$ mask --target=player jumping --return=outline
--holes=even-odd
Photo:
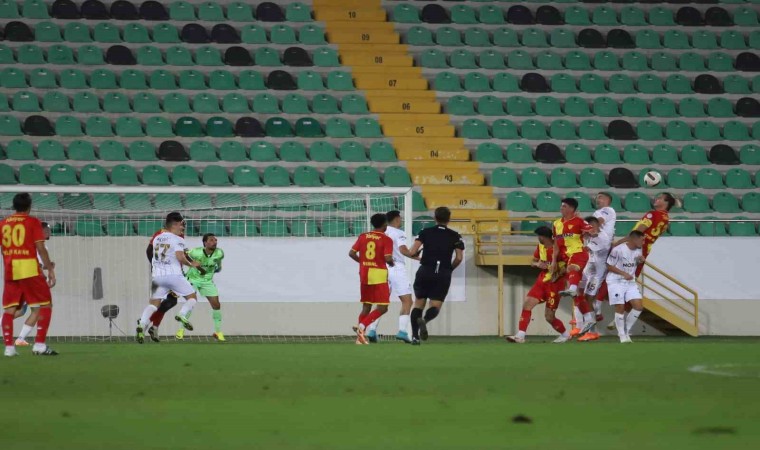
[[[9,357],[17,356],[13,335],[13,322],[16,313],[22,303],[26,303],[37,316],[37,331],[32,352],[37,355],[57,355],[58,353],[46,345],[46,338],[52,315],[52,295],[50,290],[56,283],[54,270],[55,265],[51,260],[44,244],[45,238],[41,223],[38,219],[30,215],[32,204],[32,196],[26,192],[14,195],[12,202],[15,213],[0,222],[0,247],[3,253],[4,267],[3,315],[0,321],[5,347],[4,356]],[[37,261],[38,254],[42,261],[42,265]]]
[[[585,238],[585,246],[589,255],[589,261],[584,269],[579,292],[574,304],[586,303],[590,308],[594,308],[595,297],[599,287],[607,272],[606,263],[610,250],[612,239],[602,227],[599,220],[593,216],[585,218],[591,229]],[[582,317],[583,328],[578,330],[579,341],[587,341],[599,339],[599,335],[595,329],[599,317],[596,313],[593,321],[587,321]]]
[[[642,249],[645,242],[645,234],[637,230],[632,230],[624,243],[613,248],[608,258],[607,263],[608,274],[606,279],[608,287],[610,305],[615,307],[615,316],[614,320],[621,343],[632,343],[630,336],[630,331],[642,312],[643,307],[642,296],[636,283],[635,273],[639,265],[643,262]],[[632,309],[626,316],[625,311],[626,304],[630,304]]]
[[[194,289],[185,278],[182,272],[182,265],[199,268],[200,263],[189,261],[185,254],[185,243],[182,237],[184,230],[184,221],[170,213],[166,219],[165,227],[166,231],[158,235],[154,240],[154,245],[152,265],[152,294],[148,304],[144,310],[136,328],[136,339],[139,344],[144,342],[144,329],[150,322],[150,318],[171,290],[188,300],[174,319],[181,322],[187,329],[192,330],[192,326],[185,316],[198,301]]]
[[[388,282],[388,267],[394,267],[393,254],[393,241],[385,233],[387,226],[387,219],[385,214],[374,214],[370,221],[374,230],[360,235],[348,254],[350,258],[360,264],[360,291],[362,307],[357,326],[352,327],[357,335],[356,344],[370,344],[365,334],[365,329],[387,312],[390,299],[390,290]]]
[[[526,332],[532,316],[532,310],[539,304],[545,302],[545,319],[560,335],[553,343],[565,343],[571,338],[562,321],[556,318],[556,313],[560,300],[559,291],[564,287],[564,281],[562,277],[564,270],[564,262],[559,262],[559,272],[554,273],[550,272],[550,264],[552,260],[554,241],[551,229],[545,226],[540,226],[534,232],[539,240],[531,265],[541,270],[533,286],[528,293],[524,301],[517,334],[513,336],[507,336],[506,341],[514,343],[525,343]]]
[[[414,258],[413,254],[409,251],[405,232],[401,230],[402,220],[400,212],[395,210],[387,212],[388,227],[384,233],[393,240],[393,254],[394,266],[389,269],[389,281],[391,292],[399,297],[402,305],[398,323],[400,327],[395,338],[407,343],[412,343],[407,330],[410,324],[410,314],[413,302],[412,297],[412,288],[409,280],[405,263],[405,258]],[[371,324],[366,335],[370,342],[377,342],[377,336],[376,331],[379,319]]]
[[[214,324],[214,332],[213,337],[222,343],[226,340],[224,335],[221,330],[222,316],[218,290],[213,280],[214,275],[222,270],[222,261],[224,257],[224,253],[222,249],[217,247],[218,241],[216,236],[212,233],[205,233],[202,239],[203,247],[198,247],[193,249],[188,252],[188,256],[194,261],[198,262],[205,272],[203,275],[200,270],[193,268],[189,269],[186,275],[187,279],[198,292],[207,299],[212,309],[212,317]],[[182,325],[175,335],[177,339],[183,339],[185,329]],[[185,317],[189,319],[192,311],[188,311]]]

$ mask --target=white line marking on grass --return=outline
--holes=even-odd
[[[688,370],[693,373],[698,373],[725,377],[748,378],[760,378],[760,371],[757,373],[736,373],[731,370],[741,369],[751,369],[755,367],[744,364],[714,364],[712,365],[697,365],[689,367]]]

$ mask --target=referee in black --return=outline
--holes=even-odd
[[[410,316],[413,334],[412,345],[420,345],[420,338],[427,341],[428,333],[426,324],[437,317],[450,288],[452,271],[463,262],[464,243],[460,234],[448,228],[452,212],[446,207],[440,207],[435,210],[436,225],[421,230],[410,252],[415,255],[422,251],[419,268],[416,275],[413,287],[416,299]],[[423,319],[423,311],[429,298],[430,306],[425,313]]]

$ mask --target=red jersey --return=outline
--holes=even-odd
[[[585,220],[577,216],[575,216],[567,220],[560,219],[554,220],[552,230],[559,248],[561,258],[566,257],[568,258],[574,254],[585,252],[582,233],[592,229]]]
[[[391,256],[393,252],[393,240],[382,232],[371,231],[366,233],[361,234],[352,248],[352,250],[359,253],[360,265],[360,279],[362,285],[374,285],[388,283],[388,271],[385,258],[387,256]]]
[[[553,247],[547,247],[541,244],[538,244],[534,253],[533,257],[541,262],[544,262],[551,265],[553,254]],[[551,275],[549,270],[542,270],[538,276],[538,280],[547,282],[551,280]],[[566,264],[562,261],[558,261],[558,268],[563,268]]]
[[[653,210],[646,214],[641,219],[634,227],[634,230],[643,224],[646,228],[644,231],[645,237],[644,245],[642,252],[645,257],[651,252],[652,245],[667,228],[669,223],[669,215],[668,211]]]
[[[35,277],[41,274],[37,255],[36,242],[44,242],[45,240],[41,222],[36,218],[24,213],[16,213],[0,221],[0,245],[2,249],[5,269],[4,273],[5,281],[20,280]]]

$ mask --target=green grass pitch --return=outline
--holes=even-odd
[[[22,357],[0,359],[0,450],[120,450],[151,449],[204,450],[253,449],[338,450],[377,449],[454,450],[535,449],[694,450],[754,449],[760,445],[760,338],[639,338],[634,345],[622,346],[610,339],[588,344],[548,345],[549,338],[534,338],[528,345],[510,345],[496,338],[432,338],[425,346],[417,347],[389,342],[364,347],[342,342],[263,344],[178,342],[139,345],[131,343],[59,343],[53,346],[62,353],[57,357],[33,357],[29,349],[22,349]],[[688,370],[699,365],[700,374]]]

